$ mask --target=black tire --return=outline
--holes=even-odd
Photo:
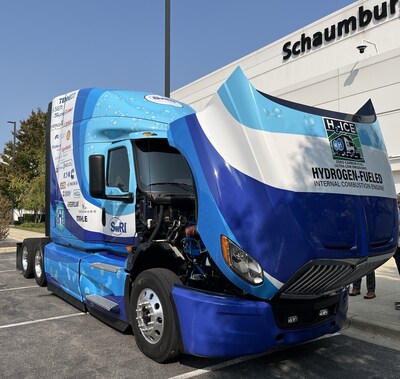
[[[153,268],[145,271],[138,275],[133,285],[130,304],[132,319],[132,326],[137,346],[145,355],[157,362],[162,363],[176,359],[179,355],[179,336],[174,304],[172,302],[172,291],[174,284],[182,284],[179,278],[171,271],[161,268]]]
[[[22,246],[22,273],[25,278],[33,278],[34,274],[34,245],[35,247],[34,241],[30,239],[27,239],[23,241]]]
[[[44,250],[45,244],[43,243],[38,243],[36,246],[34,256],[34,275],[36,282],[39,286],[43,287],[47,285],[46,274],[45,276],[44,265]]]

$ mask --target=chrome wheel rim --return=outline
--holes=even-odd
[[[22,266],[24,271],[26,271],[28,268],[28,250],[26,246],[25,246],[22,251]]]
[[[136,309],[136,318],[139,329],[146,341],[152,344],[158,343],[162,337],[164,329],[164,318],[163,309],[159,298],[153,290],[149,288],[144,288],[141,292],[138,298]]]
[[[36,277],[40,278],[42,275],[42,255],[40,250],[38,250],[35,254],[35,263],[34,270],[35,268]]]

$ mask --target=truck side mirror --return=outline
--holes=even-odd
[[[104,165],[105,159],[104,155],[98,154],[89,156],[89,192],[92,197],[97,198],[105,198],[105,170]]]

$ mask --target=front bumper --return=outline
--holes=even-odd
[[[346,289],[340,294],[338,303],[334,314],[315,325],[311,326],[285,329],[278,327],[271,305],[267,302],[250,300],[191,289],[181,286],[174,286],[173,295],[180,325],[181,338],[184,352],[188,354],[207,357],[232,357],[253,354],[263,352],[273,347],[287,346],[311,340],[327,334],[332,334],[341,329],[346,318],[348,303],[348,294]]]

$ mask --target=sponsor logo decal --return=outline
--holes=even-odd
[[[57,112],[63,109],[63,105],[57,105],[59,106],[54,106],[52,109],[53,112]]]
[[[110,230],[113,235],[120,235],[124,233],[125,235],[126,231],[126,223],[121,221],[118,217],[113,217],[110,221]]]
[[[87,213],[96,214],[97,212],[97,210],[95,209],[87,209],[87,208],[84,202],[81,203],[81,208],[77,211],[80,213]]]
[[[75,98],[76,94],[76,92],[74,92],[74,93],[67,95],[61,98],[59,98],[59,104],[63,104],[67,101],[69,101]]]
[[[69,151],[70,151],[72,147],[70,143],[69,145],[62,147],[61,151],[64,153],[64,152]]]
[[[329,142],[331,152],[334,162],[333,167],[311,167],[313,183],[315,187],[336,187],[350,190],[385,191],[383,176],[378,172],[370,171],[365,163],[363,151],[355,123],[329,118],[323,118],[325,128]]]
[[[65,171],[63,174],[63,179],[69,179],[69,178],[73,180],[75,179],[75,171],[73,167],[70,171]],[[71,182],[68,185],[78,184],[77,183],[76,181]]]
[[[363,154],[356,126],[354,123],[333,119],[323,118],[325,127],[331,148],[333,158],[336,160],[347,160],[360,162],[364,162]]]
[[[63,125],[63,123],[61,122],[59,123],[52,123],[51,128],[52,130],[55,129],[61,128]]]
[[[167,97],[156,95],[146,95],[145,98],[147,101],[163,105],[168,105],[180,108],[184,107],[183,106],[183,105],[177,101]]]
[[[61,170],[65,170],[63,169],[68,168],[72,166],[72,160],[70,159],[67,160],[59,163],[58,168]]]

